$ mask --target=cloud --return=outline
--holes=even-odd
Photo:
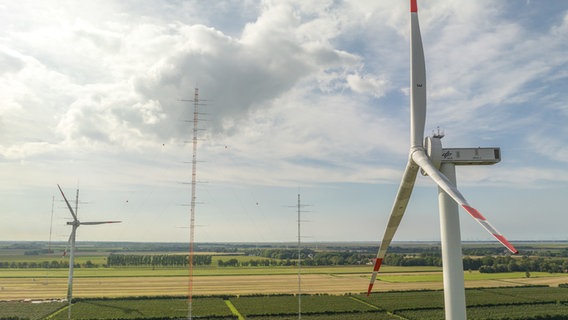
[[[175,48],[169,52],[144,75],[135,79],[134,84],[137,91],[141,96],[159,99],[162,103],[171,105],[172,98],[182,98],[191,94],[193,86],[198,86],[203,94],[201,98],[211,100],[207,109],[210,128],[215,132],[229,132],[234,129],[230,125],[236,120],[246,118],[250,112],[270,104],[271,100],[277,98],[302,80],[309,76],[327,78],[330,70],[339,70],[344,69],[358,62],[358,57],[335,49],[328,44],[305,41],[302,35],[302,21],[294,15],[293,9],[286,5],[278,5],[274,7],[267,7],[255,22],[247,24],[240,38],[232,38],[212,28],[200,25],[188,26],[180,26],[172,41],[179,45],[169,46]],[[326,79],[329,84],[334,79]]]
[[[383,97],[389,86],[388,81],[384,79],[376,78],[368,76],[362,78],[361,75],[356,75],[352,74],[352,75],[347,76],[347,82],[349,86],[354,92],[359,93],[364,93],[373,95],[378,98]]]
[[[322,1],[317,3],[267,1],[239,6],[230,1],[214,5],[221,11],[240,9],[244,14],[230,24],[212,14],[198,18],[198,10],[210,10],[196,3],[186,6],[183,14],[176,15],[176,7],[156,5],[155,10],[112,4],[55,23],[42,19],[20,32],[7,33],[17,37],[14,48],[4,52],[4,61],[12,66],[11,82],[4,85],[8,101],[17,112],[5,113],[2,118],[16,128],[15,119],[38,118],[47,125],[28,124],[30,133],[64,149],[79,147],[93,151],[108,148],[125,148],[135,152],[164,144],[181,144],[191,136],[187,120],[192,119],[192,102],[179,100],[192,100],[194,87],[199,87],[203,104],[202,134],[209,142],[203,146],[205,155],[230,140],[234,160],[262,167],[265,161],[285,172],[322,166],[321,175],[312,170],[314,177],[332,177],[333,170],[353,181],[373,170],[371,165],[361,159],[378,159],[380,165],[390,165],[389,153],[404,159],[407,133],[407,53],[408,32],[405,6],[364,3],[353,4]],[[529,101],[539,90],[521,91],[530,83],[548,73],[564,61],[534,60],[540,49],[561,50],[563,45],[551,41],[553,34],[560,34],[565,23],[560,22],[548,30],[552,36],[523,38],[527,31],[519,23],[503,18],[500,5],[468,3],[466,9],[448,1],[422,5],[422,24],[427,50],[430,107],[428,121],[442,126],[457,139],[472,135],[472,131],[489,128],[496,134],[506,128],[502,117],[513,118],[508,107]],[[509,129],[516,130],[529,122],[512,119],[506,122]],[[10,147],[10,158],[32,154],[28,151],[16,152],[17,144]],[[80,7],[69,6],[65,13],[77,13]],[[493,111],[487,110],[498,104],[505,105]],[[279,179],[275,176],[264,174],[264,179]]]

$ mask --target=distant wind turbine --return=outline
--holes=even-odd
[[[67,225],[72,225],[72,231],[68,241],[70,245],[69,264],[69,272],[68,285],[67,298],[69,305],[69,319],[70,317],[72,298],[73,273],[74,269],[74,259],[76,236],[76,231],[79,226],[84,225],[95,225],[113,223],[119,223],[122,221],[109,221],[87,222],[80,222],[77,217],[78,205],[79,190],[77,189],[75,205],[75,211],[71,206],[64,193],[59,185],[57,185],[61,194],[62,195],[73,218],[73,221],[67,222]]]
[[[454,182],[440,171],[440,161],[432,161],[441,158],[441,144],[433,139],[428,140],[426,148],[423,143],[426,114],[426,81],[425,62],[418,20],[416,0],[410,0],[411,35],[410,40],[411,57],[410,92],[411,97],[410,110],[411,122],[410,135],[411,143],[407,165],[396,197],[386,229],[377,254],[367,294],[371,292],[379,270],[388,248],[402,219],[411,195],[419,168],[437,184],[442,194],[448,196],[463,208],[492,235],[512,253],[518,253],[511,243],[489,223],[481,213],[469,205],[457,188]],[[453,229],[449,228],[448,232],[453,235],[452,239],[457,238],[461,256],[461,243],[459,243],[459,219],[458,227]],[[454,246],[456,243],[448,243],[445,236],[442,239],[442,247]],[[437,145],[435,152],[429,152],[425,150],[431,149],[432,143]],[[463,277],[463,268],[460,255],[459,265],[451,267],[461,268]],[[440,207],[441,215],[445,208]],[[437,153],[433,157],[432,153]],[[452,264],[456,264],[454,259]]]

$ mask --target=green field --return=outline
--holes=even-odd
[[[172,299],[110,300],[86,300],[75,303],[72,307],[72,315],[73,319],[93,319],[93,315],[98,319],[157,319],[161,318],[168,319],[176,319],[188,317],[188,303],[187,299]],[[197,318],[201,317],[230,319],[234,318],[230,310],[222,298],[202,298],[194,300],[192,304],[192,315]],[[48,319],[67,319],[68,315],[67,308],[53,315]]]
[[[435,320],[444,319],[443,291],[424,290],[420,291],[388,292],[375,293],[368,297],[362,294],[352,295],[301,295],[301,309],[302,319],[364,319]],[[505,320],[568,319],[568,288],[534,286],[530,287],[467,289],[466,294],[468,319]],[[297,319],[299,310],[298,303],[298,296],[289,295],[193,297],[192,302],[192,316],[198,319]],[[80,299],[74,303],[72,309],[72,319],[178,319],[188,317],[188,302],[187,298],[157,298],[101,299]],[[34,304],[27,302],[0,302],[0,318],[57,319],[67,319],[68,310],[65,303],[57,302]]]

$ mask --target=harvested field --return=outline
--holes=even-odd
[[[74,279],[74,297],[114,297],[137,296],[182,296],[187,294],[187,276],[147,277],[90,277]],[[194,295],[237,295],[279,293],[293,293],[297,292],[298,280],[297,275],[233,275],[229,276],[200,276],[194,278]],[[66,293],[67,278],[38,279],[28,278],[0,278],[0,300],[47,299],[64,298]],[[302,276],[302,291],[307,294],[324,293],[330,294],[359,293],[365,291],[368,285],[369,274],[307,274]],[[375,290],[382,291],[432,289],[443,289],[440,273],[399,274],[398,273],[380,275],[380,280],[375,285]],[[528,278],[512,278],[503,273],[503,278],[471,280],[466,280],[466,287],[500,287],[541,284],[556,286],[561,283],[568,283],[568,275],[562,274],[535,276]],[[429,281],[432,276],[439,280]]]

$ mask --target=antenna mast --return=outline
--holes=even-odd
[[[301,212],[308,212],[301,209],[311,205],[302,205],[300,195],[299,193],[297,196],[297,210],[297,247],[298,253],[297,251],[298,256],[297,260],[298,266],[298,319],[301,319],[301,250],[302,252],[301,243]]]
[[[298,194],[297,204],[298,224],[298,319],[301,319],[301,230],[301,207],[300,194]]]
[[[445,135],[445,134],[444,130],[440,130],[440,127],[438,126],[436,131],[432,130],[432,137],[435,138],[442,139]]]
[[[188,264],[188,319],[192,319],[192,308],[193,286],[193,270],[195,229],[195,210],[196,200],[197,154],[198,129],[199,113],[200,100],[199,97],[199,89],[195,87],[193,100],[181,100],[184,101],[189,101],[193,102],[194,110],[193,114],[192,147],[192,171],[191,193],[190,216],[190,234]]]

